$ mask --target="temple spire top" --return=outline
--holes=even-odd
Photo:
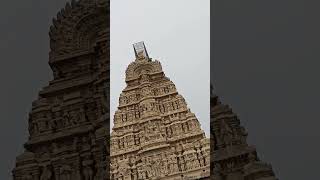
[[[135,55],[137,60],[145,59],[150,60],[146,49],[145,45],[143,41],[133,44],[134,52],[135,50]]]

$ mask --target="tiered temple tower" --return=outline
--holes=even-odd
[[[126,71],[126,87],[122,92],[119,99],[119,105],[114,117],[114,124],[113,131],[111,135],[111,180],[162,179],[168,180],[173,179],[202,179],[209,178],[210,174],[210,140],[205,135],[194,113],[190,111],[185,100],[178,92],[173,82],[165,76],[159,61],[150,59],[143,42],[134,45],[136,57],[135,61],[130,64]]]
[[[109,25],[109,0],[72,0],[71,3],[67,3],[65,8],[59,12],[50,29],[50,55],[49,64],[53,71],[54,79],[40,91],[38,99],[32,103],[32,109],[29,115],[29,137],[24,146],[26,151],[16,158],[16,166],[13,171],[13,180],[102,180],[107,179],[108,175],[107,151],[109,146],[106,141],[108,130],[109,116],[108,100],[109,92]]]
[[[274,173],[270,165],[263,162],[258,159],[256,149],[253,147],[248,145],[246,139],[247,137],[247,133],[244,128],[240,125],[240,121],[229,106],[221,103],[218,97],[214,94],[212,88],[211,99],[211,145],[212,161],[211,168],[213,173],[212,179],[217,180],[276,180]]]

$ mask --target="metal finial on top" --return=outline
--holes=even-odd
[[[142,56],[148,60],[149,60],[149,58],[145,45],[143,41],[133,44],[134,49],[136,58],[138,59],[139,58]]]

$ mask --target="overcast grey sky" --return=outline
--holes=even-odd
[[[125,71],[130,62],[134,61],[135,57],[132,44],[137,42],[144,41],[150,57],[159,60],[162,64],[165,74],[175,83],[179,93],[184,96],[192,112],[195,113],[208,136],[210,129],[209,123],[210,69],[210,0],[203,0],[199,1],[191,0],[126,0],[111,1],[111,101],[111,120],[118,105],[118,99],[121,92],[125,87]]]

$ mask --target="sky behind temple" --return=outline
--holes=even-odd
[[[113,125],[113,115],[119,104],[118,100],[121,92],[125,87],[125,71],[127,67],[135,58],[134,51],[132,45],[137,42],[144,41],[149,55],[151,58],[159,60],[162,64],[165,73],[175,84],[179,93],[185,98],[191,111],[195,113],[208,137],[210,129],[209,122],[210,66],[210,0],[204,0],[199,1],[189,0],[134,0],[119,0],[115,1],[111,1],[111,75],[111,103],[111,128]]]

